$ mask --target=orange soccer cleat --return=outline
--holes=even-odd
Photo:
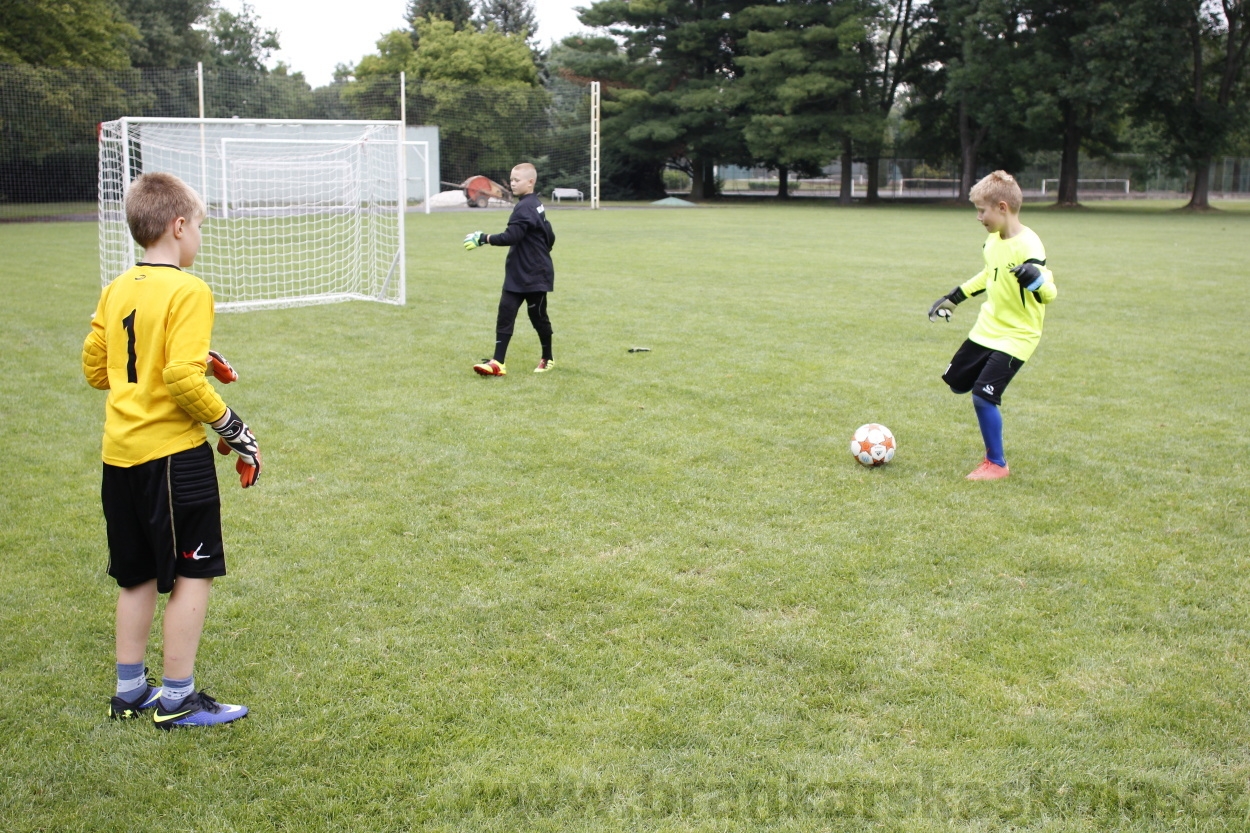
[[[480,375],[485,376],[502,376],[506,375],[506,367],[504,364],[492,359],[483,359],[480,363],[473,365],[473,370]]]
[[[1004,465],[1000,466],[986,459],[974,470],[966,476],[966,480],[976,481],[1004,479],[1009,476],[1010,472],[1009,467]]]

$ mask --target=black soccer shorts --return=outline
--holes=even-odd
[[[123,588],[136,586],[155,578],[160,594],[172,591],[176,577],[209,578],[226,575],[220,511],[220,498],[212,448],[206,441],[198,447],[131,467],[103,465],[102,502],[106,521],[109,552],[108,574]]]
[[[972,393],[996,405],[1001,404],[1001,396],[1016,374],[1025,362],[1008,354],[965,340],[952,359],[942,377],[943,381],[957,394]]]

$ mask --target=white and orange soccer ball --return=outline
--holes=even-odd
[[[894,435],[886,426],[875,423],[861,425],[854,433],[850,445],[851,455],[864,467],[877,467],[887,464],[893,459],[897,447]]]

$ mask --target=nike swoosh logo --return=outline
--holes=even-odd
[[[168,715],[155,714],[154,718],[154,722],[159,723],[168,722],[176,720],[186,716],[193,712],[190,710]]]

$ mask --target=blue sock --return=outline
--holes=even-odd
[[[116,663],[117,676],[116,695],[129,702],[134,701],[138,695],[146,691],[147,681],[145,675],[145,665],[142,661],[138,663]]]
[[[993,403],[974,394],[972,398],[976,414],[986,449],[986,459],[1000,466],[1006,466],[1002,433],[1003,423],[999,407]]]
[[[194,692],[194,675],[184,679],[172,679],[164,676],[163,680],[160,700],[163,708],[168,711],[176,709],[184,699]]]

